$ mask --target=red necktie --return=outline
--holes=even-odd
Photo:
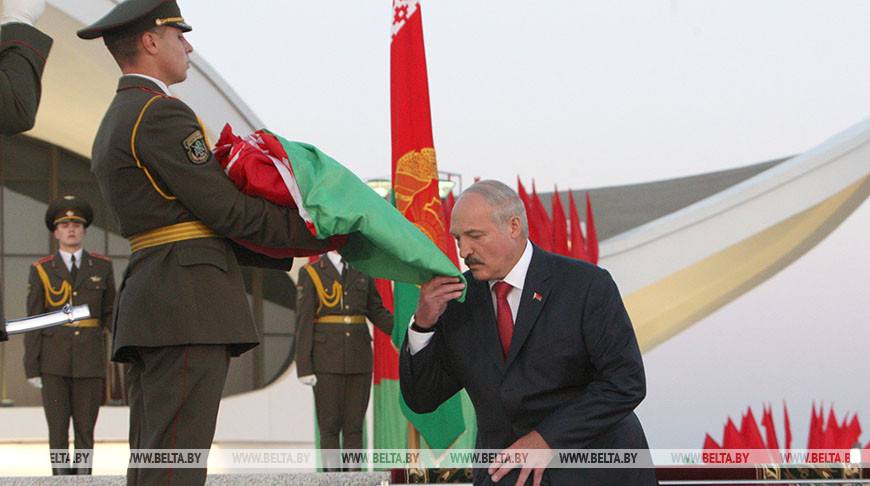
[[[496,296],[497,310],[497,326],[498,330],[504,357],[507,356],[511,341],[514,327],[512,312],[506,297],[513,287],[505,281],[499,281],[492,287]]]

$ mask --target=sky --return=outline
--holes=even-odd
[[[870,3],[863,1],[725,1],[633,0],[621,2],[555,1],[550,2],[439,0],[422,4],[435,144],[440,170],[461,173],[466,186],[476,176],[513,182],[517,175],[537,181],[539,189],[596,187],[648,181],[745,165],[803,152],[868,116],[870,73],[866,57],[870,39]],[[313,143],[355,171],[363,179],[389,176],[390,160],[389,83],[390,1],[352,0],[321,2],[258,0],[241,9],[238,2],[223,0],[184,0],[182,12],[195,29],[187,36],[197,51],[216,69],[268,127],[291,139]]]
[[[535,179],[540,190],[596,187],[643,182],[736,167],[804,152],[866,118],[870,104],[870,28],[870,1],[627,0],[622,2],[439,0],[422,4],[435,144],[440,170],[461,173],[466,187],[476,175],[506,181]],[[812,400],[834,402],[838,413],[857,412],[870,424],[870,395],[857,384],[866,376],[863,346],[870,338],[864,295],[870,263],[866,250],[869,208],[865,203],[828,238],[784,271],[645,355],[649,395],[638,411],[653,447],[699,447],[707,431],[719,441],[727,416],[737,419],[749,404],[759,418],[762,403],[772,403],[780,426],[782,401],[789,404],[797,448],[804,445]],[[389,74],[390,1],[309,2],[256,0],[245,8],[226,0],[183,0],[183,13],[195,30],[187,35],[196,50],[214,67],[269,128],[291,139],[313,143],[366,179],[388,177],[390,168]]]

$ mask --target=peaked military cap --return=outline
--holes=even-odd
[[[45,222],[47,227],[50,231],[54,231],[56,225],[62,222],[80,222],[87,228],[91,223],[93,219],[93,210],[87,201],[77,198],[72,195],[67,195],[55,200],[50,203],[45,215]]]
[[[185,32],[191,31],[192,27],[186,23],[175,0],[125,0],[118,4],[106,15],[92,24],[78,31],[77,36],[83,39],[96,39],[107,34],[143,32],[148,29],[159,26],[168,26],[175,27]]]

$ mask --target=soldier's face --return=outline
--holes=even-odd
[[[464,260],[475,279],[481,281],[496,280],[505,277],[519,259],[526,246],[519,217],[514,217],[505,223],[497,221],[493,218],[494,209],[483,197],[475,193],[464,194],[457,202],[451,220],[451,232],[458,244],[460,257]]]
[[[158,62],[164,77],[163,81],[170,85],[184,81],[187,76],[187,71],[189,67],[189,55],[193,50],[192,46],[186,39],[183,33],[179,28],[165,26],[158,29]]]
[[[62,248],[80,248],[85,235],[85,229],[82,223],[76,222],[62,222],[57,224],[53,234],[54,236],[60,244]]]

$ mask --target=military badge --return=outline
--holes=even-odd
[[[90,279],[93,283],[98,283],[103,279],[99,276],[91,276]]]
[[[195,164],[203,164],[209,159],[210,151],[203,135],[200,130],[196,130],[187,137],[182,143],[185,150],[190,161]]]

